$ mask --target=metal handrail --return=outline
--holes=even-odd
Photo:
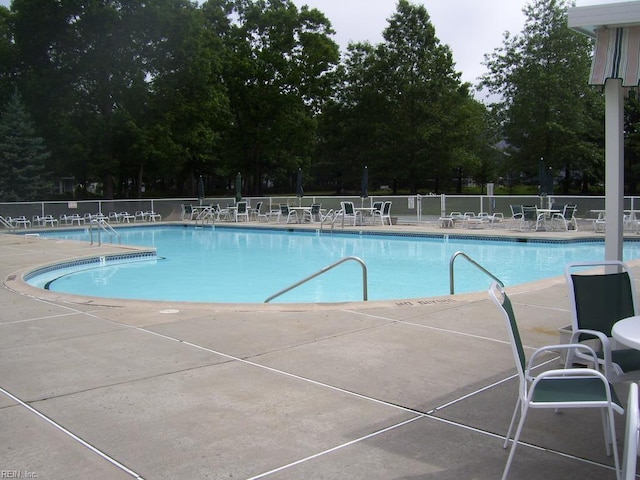
[[[504,283],[490,272],[475,261],[462,251],[456,251],[452,256],[450,260],[449,266],[450,280],[450,294],[453,295],[454,293],[454,262],[457,257],[461,256],[468,260],[471,264],[475,266],[494,280],[502,287],[504,287]]]
[[[211,219],[214,223],[215,221],[215,216],[214,207],[209,207],[204,209],[198,213],[195,219],[195,224],[196,228],[198,225],[198,221],[201,221],[202,225],[203,228],[204,226],[206,218],[207,219]]]
[[[338,261],[321,269],[321,270],[299,281],[267,298],[263,303],[268,303],[275,298],[297,287],[322,274],[347,261],[356,261],[361,265],[363,272],[363,301],[368,301],[367,280],[367,267],[363,260],[357,257],[351,256],[349,257],[345,257]]]
[[[93,226],[94,224],[98,226],[98,246],[101,246],[101,231],[103,230],[110,235],[115,235],[118,240],[119,245],[121,243],[121,239],[120,235],[106,220],[102,219],[94,219],[90,221],[90,244],[93,245]]]
[[[11,230],[14,230],[15,227],[7,220],[2,216],[0,216],[0,224]]]
[[[331,226],[331,232],[333,233],[334,228],[334,224],[339,215],[341,215],[342,210],[335,210],[335,212],[332,208],[327,214],[324,219],[321,220],[320,225],[320,229],[321,233],[323,231],[323,227],[326,221],[328,220],[328,222]]]

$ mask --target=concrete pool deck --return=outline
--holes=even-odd
[[[127,248],[113,245],[94,246],[20,235],[0,235],[0,271],[4,287],[0,292],[0,478],[79,479],[251,479],[496,479],[501,475],[508,453],[501,448],[517,395],[514,363],[504,321],[485,293],[397,301],[321,305],[219,305],[109,300],[54,294],[23,285],[19,275],[35,266],[72,258],[115,252]],[[599,413],[587,411],[531,411],[511,471],[511,479],[555,478],[614,479],[613,459],[605,455]],[[526,346],[531,348],[558,342],[558,329],[571,323],[565,278],[560,277],[508,288]],[[458,234],[576,237],[594,236],[593,232],[525,233],[496,229],[475,231],[418,226],[393,226],[394,230]],[[618,443],[622,454],[625,417],[617,415]],[[637,286],[640,279],[640,261],[631,262]],[[615,386],[620,396],[626,399],[625,386]]]

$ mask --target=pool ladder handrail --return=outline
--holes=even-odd
[[[2,216],[0,216],[0,224],[4,226],[6,228],[13,231],[15,228],[9,221]]]
[[[204,209],[198,213],[195,219],[195,226],[198,227],[198,222],[201,221],[201,225],[204,229],[205,220],[211,220],[212,223],[215,223],[216,219],[216,214],[215,207],[211,206]]]
[[[355,261],[361,265],[363,273],[363,301],[368,301],[367,278],[367,268],[365,262],[358,257],[352,256],[345,257],[323,268],[317,272],[299,281],[272,295],[265,300],[264,303],[268,303],[275,298],[293,289],[330,270],[347,261]]]
[[[494,275],[462,251],[456,251],[452,256],[449,263],[450,283],[450,294],[453,295],[454,293],[454,262],[457,257],[462,256],[473,265],[475,266],[494,280],[502,287],[504,287],[504,283]]]
[[[335,210],[335,212],[332,208],[325,217],[320,223],[320,233],[321,231],[322,233],[325,222],[329,223],[331,227],[331,233],[333,233],[335,223],[338,218],[338,217],[342,215],[342,210]]]
[[[96,225],[98,228],[97,232],[98,240],[98,246],[101,246],[101,232],[103,230],[111,236],[114,235],[118,240],[118,244],[122,243],[120,235],[106,220],[101,218],[102,219],[92,219],[90,222],[90,244],[93,245],[93,225]]]

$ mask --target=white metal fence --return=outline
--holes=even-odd
[[[511,216],[510,205],[537,205],[543,207],[574,204],[578,206],[576,217],[586,219],[592,219],[596,216],[590,210],[604,209],[604,196],[508,196],[466,195],[390,196],[373,196],[363,199],[357,196],[307,196],[300,198],[293,196],[271,197],[243,197],[253,208],[259,201],[263,202],[263,211],[277,210],[279,204],[286,203],[293,206],[302,205],[321,204],[323,209],[340,209],[340,201],[352,201],[358,206],[371,206],[374,201],[392,201],[391,216],[397,218],[398,223],[413,224],[436,221],[440,216],[454,211],[461,212],[484,212],[491,213],[502,212],[506,218]],[[182,211],[181,204],[204,205],[218,204],[221,206],[234,205],[235,201],[233,197],[209,197],[201,200],[194,198],[130,199],[0,203],[0,217],[17,217],[23,215],[29,219],[35,216],[51,215],[58,219],[61,215],[79,214],[79,215],[100,213],[107,215],[112,212],[128,212],[132,214],[138,211],[153,211],[161,215],[163,220],[180,220]],[[640,197],[624,197],[624,210],[640,209]]]

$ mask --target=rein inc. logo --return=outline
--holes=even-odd
[[[2,469],[0,472],[0,479],[29,479],[38,478],[37,473],[25,470],[14,470]]]

